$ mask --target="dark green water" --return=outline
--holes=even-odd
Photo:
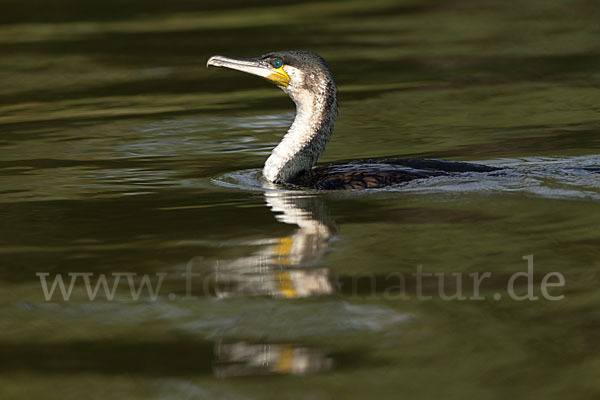
[[[310,3],[151,1],[3,1],[0,28],[0,395],[4,399],[142,399],[517,398],[588,399],[600,396],[600,276],[600,84],[600,9],[595,1],[336,1]],[[254,56],[280,49],[310,49],[328,59],[339,87],[340,112],[333,138],[320,162],[383,156],[426,157],[477,161],[511,168],[504,174],[437,179],[383,191],[320,194],[284,191],[261,184],[258,170],[293,118],[293,105],[280,90],[257,78],[230,71],[204,68],[209,55]],[[537,300],[517,300],[508,291],[512,275],[527,271],[529,255],[533,256],[532,287]],[[46,302],[39,273],[51,284],[57,275],[74,282],[70,299],[64,302],[59,290]],[[122,272],[111,300],[102,292],[90,301],[82,273],[94,284],[104,275],[111,286]],[[145,288],[135,301],[127,276],[137,286],[145,275],[157,291],[154,300]],[[548,273],[564,277],[564,284],[548,288],[547,299],[540,290]],[[489,273],[476,300],[471,275]],[[514,279],[515,296],[528,293],[527,278]],[[467,300],[444,299],[461,289]],[[418,271],[440,274],[419,279]]]

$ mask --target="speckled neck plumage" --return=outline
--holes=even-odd
[[[297,108],[295,120],[282,140],[267,160],[263,169],[263,176],[270,182],[282,183],[289,182],[304,172],[311,169],[323,152],[330,138],[337,112],[336,88],[332,78],[326,75],[303,77],[297,80],[304,83],[300,86],[291,85],[283,89],[295,103]],[[304,73],[297,69],[287,71],[291,75]]]

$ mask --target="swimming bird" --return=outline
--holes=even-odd
[[[337,90],[327,62],[320,56],[309,51],[296,50],[272,52],[257,58],[234,58],[215,55],[208,60],[207,66],[223,67],[259,76],[277,85],[289,96],[296,105],[296,113],[294,121],[280,143],[275,147],[265,163],[262,176],[269,182],[290,186],[326,190],[378,188],[403,183],[413,180],[466,172],[490,172],[498,169],[479,164],[428,159],[365,159],[314,167],[330,138],[337,115],[338,104],[336,94]]]

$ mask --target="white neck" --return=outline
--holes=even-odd
[[[323,152],[333,129],[333,125],[337,112],[337,107],[335,95],[327,92],[327,88],[323,87],[322,91],[315,93],[306,89],[294,90],[285,90],[296,104],[296,115],[293,123],[286,134],[267,160],[263,169],[263,175],[267,181],[280,183],[289,182],[303,172],[311,169]]]

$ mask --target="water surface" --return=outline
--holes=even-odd
[[[0,258],[0,389],[3,398],[310,399],[345,398],[589,398],[600,395],[599,300],[600,236],[600,153],[598,7],[594,1],[333,1],[309,3],[146,1],[30,2],[5,1],[0,22]],[[509,168],[499,174],[464,175],[368,192],[326,193],[291,191],[263,184],[259,177],[262,164],[293,119],[293,105],[281,91],[261,80],[230,71],[204,68],[209,55],[254,56],[280,49],[309,49],[328,59],[339,88],[340,111],[335,131],[321,162],[374,157],[427,157],[475,161]],[[535,301],[510,299],[506,287],[514,273],[527,271],[528,259],[533,260]],[[46,302],[39,273],[51,282],[59,273],[68,285],[71,273],[76,279],[68,302],[57,292]],[[458,273],[466,296],[473,297],[472,273],[492,274],[481,286],[481,300],[445,300],[443,295],[456,294]],[[102,275],[111,283],[122,274],[111,300],[101,291],[91,302],[83,276],[94,285]],[[566,283],[548,290],[556,302],[542,296],[540,286],[547,273],[561,273]],[[127,281],[139,285],[144,276],[160,288],[154,297],[144,289],[136,299]],[[426,279],[418,294],[418,270],[442,275]],[[519,279],[515,292],[527,294],[527,280]]]

